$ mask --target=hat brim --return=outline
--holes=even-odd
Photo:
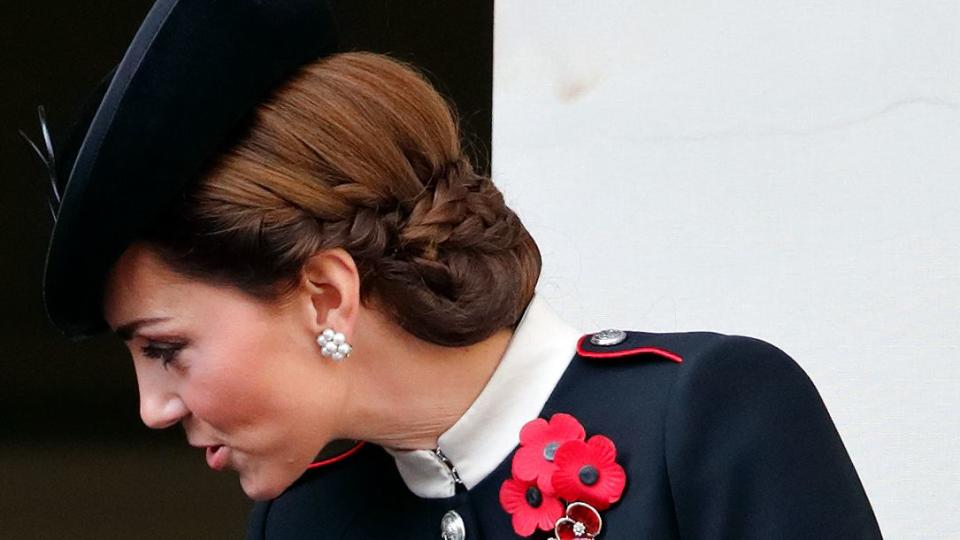
[[[56,217],[44,265],[43,296],[48,318],[69,338],[79,340],[109,329],[102,315],[103,285],[113,264],[145,228],[178,196],[257,104],[292,71],[308,61],[336,50],[333,16],[326,2],[311,0],[209,2],[190,0],[160,0],[151,8],[122,59],[86,131],[72,166]]]

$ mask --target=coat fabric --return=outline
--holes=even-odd
[[[589,435],[601,434],[613,441],[627,480],[621,499],[603,512],[601,539],[877,539],[882,535],[861,482],[822,399],[809,377],[791,357],[771,344],[755,338],[707,332],[657,333],[629,331],[625,341],[610,347],[590,344],[590,333],[580,340],[576,353],[544,405],[540,417],[547,419],[557,412],[568,413],[580,421]],[[248,539],[441,539],[441,520],[451,509],[461,517],[466,540],[519,538],[499,498],[500,485],[511,476],[512,454],[477,484],[445,498],[419,498],[407,488],[392,457],[381,448],[368,443],[347,457],[308,471],[275,500],[257,503],[249,519]],[[532,538],[550,538],[552,533],[536,531]]]

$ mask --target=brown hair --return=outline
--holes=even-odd
[[[377,53],[352,52],[323,57],[301,68],[255,109],[246,125],[183,196],[142,236],[174,270],[196,278],[233,286],[261,300],[280,301],[296,288],[304,262],[318,250],[341,247],[353,256],[361,278],[360,291],[364,305],[375,305],[415,337],[448,346],[472,344],[516,323],[532,295],[541,269],[541,255],[534,241],[488,176],[478,173],[461,146],[458,124],[452,108],[420,73],[407,64]]]

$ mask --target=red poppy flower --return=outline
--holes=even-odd
[[[555,535],[557,540],[577,540],[592,539],[601,532],[602,522],[598,511],[589,505],[581,502],[575,502],[568,505],[565,516],[560,518],[555,524]]]
[[[593,506],[598,510],[604,510],[619,499],[625,487],[626,479],[625,471],[616,461],[616,448],[611,440],[601,435],[595,435],[586,442],[572,441],[565,443],[557,450],[554,461],[558,469],[553,475],[552,482],[556,495],[568,501],[583,501]]]
[[[515,454],[512,463],[512,473],[515,478],[528,482],[536,481],[539,488],[544,494],[553,495],[554,489],[551,479],[557,467],[555,463],[555,455],[559,447],[569,441],[583,441],[585,437],[585,429],[573,416],[563,413],[557,413],[551,416],[549,422],[542,418],[537,418],[525,424],[520,433],[520,447]]]
[[[511,478],[504,481],[500,488],[499,497],[501,505],[506,511],[512,515],[512,525],[517,534],[524,537],[530,536],[538,528],[544,531],[554,530],[555,522],[564,515],[564,509],[562,503],[555,497],[542,494],[535,482],[523,482]]]

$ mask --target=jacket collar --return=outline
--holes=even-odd
[[[395,460],[400,475],[411,492],[423,498],[440,498],[454,496],[459,482],[467,489],[471,489],[496,468],[518,444],[520,431],[523,425],[538,415],[575,354],[577,343],[581,333],[562,320],[536,292],[526,308],[496,369],[484,388],[460,419],[438,438],[439,450],[403,450],[385,449]]]

